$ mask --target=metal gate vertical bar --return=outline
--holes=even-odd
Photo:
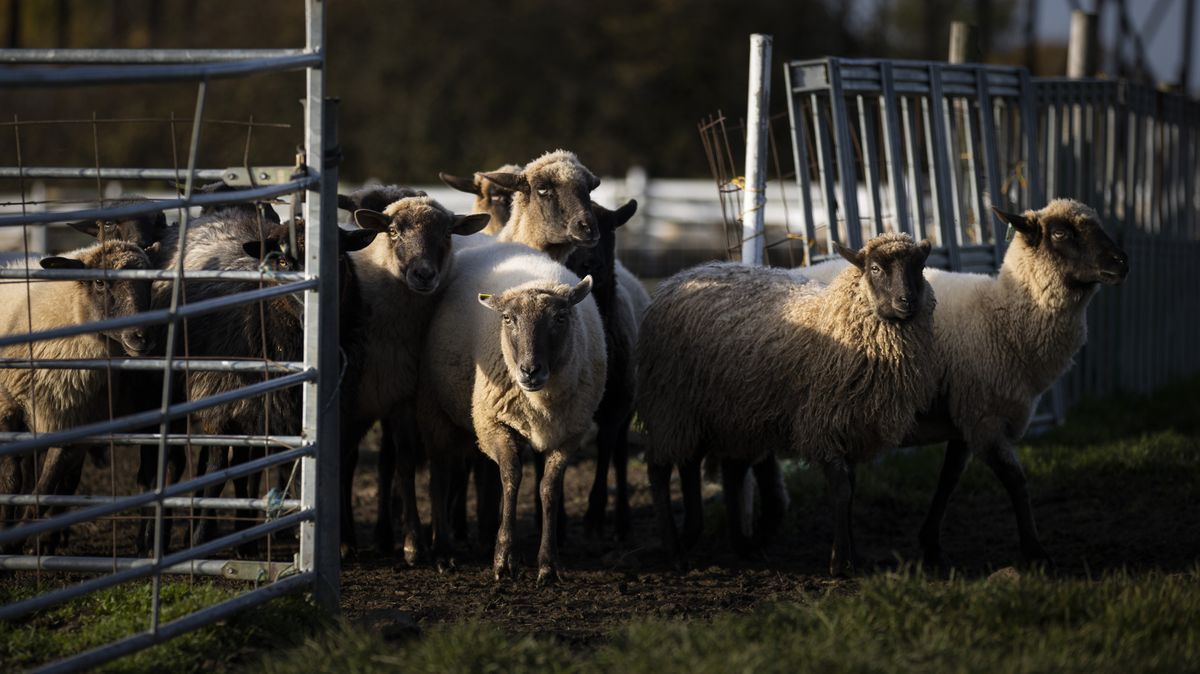
[[[900,101],[896,95],[891,62],[884,62],[881,69],[882,95],[880,100],[883,119],[882,125],[889,178],[889,184],[891,188],[896,221],[897,231],[915,236],[907,202],[905,173],[902,163],[902,150],[901,145],[902,133],[896,108]]]
[[[830,101],[842,197],[842,211],[845,223],[846,245],[857,250],[861,248],[863,244],[857,192],[856,161],[850,130],[851,123],[848,114],[843,85],[840,60],[829,59]],[[836,224],[831,221],[831,237],[836,233]]]
[[[807,146],[808,128],[803,116],[803,106],[796,101],[796,93],[793,88],[791,64],[784,63],[785,88],[788,107],[794,165],[797,184],[799,188],[800,204],[804,219],[804,244],[803,263],[806,267],[811,262],[811,247],[815,239],[815,228],[813,217],[812,199]]]
[[[1003,196],[1000,189],[1000,161],[998,156],[996,130],[991,97],[986,70],[977,69],[978,105],[980,132],[983,148],[983,157],[988,188],[993,204],[1001,204]],[[992,224],[992,243],[995,269],[1000,269],[1004,252],[1003,243],[1004,237],[997,219],[987,209],[985,203],[980,199],[979,225],[982,238],[987,223]]]
[[[927,142],[934,199],[934,208],[942,238],[942,245],[946,248],[949,261],[949,268],[954,271],[960,271],[962,267],[956,229],[954,208],[950,191],[954,188],[947,155],[949,145],[945,111],[946,103],[942,85],[942,67],[933,63],[929,66],[930,94],[925,112],[927,131],[931,139]]]
[[[828,124],[822,112],[818,94],[814,93],[811,97],[812,106],[818,144],[818,157],[821,185],[827,216],[826,253],[833,253],[833,242],[837,236],[837,219],[838,215],[837,200],[835,188],[835,179],[832,173],[833,169],[833,154]],[[829,68],[835,67],[830,63]]]
[[[301,494],[302,508],[316,510],[314,520],[301,525],[300,569],[314,573],[314,596],[319,605],[332,613],[338,610],[340,596],[338,539],[339,440],[337,392],[337,377],[331,375],[339,371],[336,193],[336,102],[325,100],[324,77],[325,3],[321,0],[306,0],[306,46],[309,51],[322,54],[322,65],[307,70],[305,107],[305,153],[307,169],[320,175],[320,188],[307,192],[303,208],[306,239],[305,275],[322,280],[318,288],[305,293],[304,365],[318,368],[317,381],[304,384],[302,434],[306,442],[315,442],[316,456],[302,460]]]

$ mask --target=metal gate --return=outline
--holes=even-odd
[[[16,165],[0,168],[0,180],[18,183],[21,207],[0,210],[0,228],[20,228],[28,252],[31,228],[84,219],[116,219],[175,208],[179,215],[179,253],[186,251],[190,208],[293,196],[300,214],[305,244],[304,271],[182,271],[87,269],[43,269],[26,264],[0,267],[0,283],[28,284],[72,280],[150,279],[171,282],[171,307],[39,331],[30,319],[27,331],[0,335],[0,348],[142,325],[165,325],[165,353],[157,358],[116,357],[86,360],[0,357],[0,368],[35,370],[99,370],[109,373],[155,369],[163,373],[162,406],[123,415],[109,414],[107,420],[44,433],[12,431],[0,435],[0,463],[32,455],[34,467],[48,448],[85,444],[108,448],[110,470],[139,444],[156,446],[154,488],[136,493],[30,493],[0,494],[0,505],[59,511],[0,530],[0,547],[32,542],[33,554],[0,554],[0,570],[37,577],[37,594],[0,607],[0,620],[14,620],[113,585],[151,578],[152,596],[145,630],[46,666],[45,672],[86,669],[216,621],[286,592],[310,590],[318,604],[336,612],[339,592],[338,504],[338,344],[336,184],[336,101],[325,98],[324,1],[305,0],[306,44],[302,49],[136,50],[0,50],[0,87],[9,97],[28,87],[88,87],[119,84],[195,83],[195,106],[185,167],[130,168],[80,167],[27,166],[18,153]],[[197,155],[203,144],[211,81],[286,71],[305,71],[303,142],[297,162],[288,157],[276,167],[197,168]],[[203,320],[213,312],[289,295],[303,301],[303,358],[283,363],[269,358],[190,358],[183,340],[182,322]],[[208,436],[178,431],[171,423],[197,411],[294,387],[302,388],[300,435]],[[64,178],[166,180],[182,182],[182,193],[170,198],[95,208],[31,211],[26,200],[27,181]],[[160,621],[160,588],[164,574],[212,575],[255,583],[233,598],[168,622]],[[264,519],[215,538],[168,552],[163,535],[165,518],[199,508],[218,511],[257,510]],[[169,447],[261,448],[264,456],[167,484],[166,474]],[[42,555],[41,537],[82,523],[111,522],[113,540],[110,555]],[[262,381],[213,396],[182,401],[175,391],[170,372],[262,372]],[[295,464],[289,489],[258,499],[195,496],[200,489]],[[285,531],[297,533],[295,544],[284,546],[284,559],[273,559],[269,537],[266,560],[238,560],[213,556],[234,546]],[[135,557],[117,541],[117,519],[147,516],[153,527],[152,555]],[[181,298],[184,279],[259,284],[212,299],[185,304]],[[41,575],[50,572],[86,573],[91,577],[48,590],[41,587]],[[208,193],[198,192],[200,180],[221,180],[242,190]],[[15,118],[10,125],[19,141],[24,122]],[[157,433],[130,432],[157,425]]]

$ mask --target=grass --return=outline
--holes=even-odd
[[[191,672],[227,670],[262,648],[295,645],[322,623],[322,617],[310,603],[297,596],[282,596],[254,610],[242,612],[221,623],[188,633],[168,642],[125,657],[101,667],[100,672]],[[150,583],[120,585],[64,604],[22,622],[0,622],[0,672],[20,671],[148,629],[151,588]],[[205,582],[190,583],[182,580],[165,582],[161,589],[161,621],[166,622],[234,596],[238,590]],[[39,594],[32,583],[10,579],[0,582],[0,604],[7,604]]]
[[[265,659],[255,670],[268,674],[299,672],[380,672],[395,669],[416,672],[643,672],[648,674],[726,672],[888,672],[967,671],[1006,672],[1046,671],[1069,672],[1194,671],[1200,659],[1200,574],[1196,572],[1140,577],[1117,573],[1100,580],[1056,580],[1034,575],[1016,579],[935,581],[907,572],[867,578],[854,595],[818,594],[797,602],[776,604],[749,615],[728,615],[708,623],[656,620],[631,623],[616,631],[607,644],[595,649],[575,650],[548,638],[508,635],[494,625],[471,623],[436,627],[420,638],[398,644],[343,626],[309,641],[293,651]]]

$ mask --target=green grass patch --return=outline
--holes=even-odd
[[[1077,672],[1190,671],[1200,663],[1200,575],[1193,573],[1134,577],[1118,573],[1099,580],[1057,580],[1036,576],[997,580],[931,580],[911,572],[866,578],[856,593],[804,596],[800,601],[776,604],[747,615],[728,615],[707,623],[653,620],[630,623],[614,632],[606,644],[596,649],[572,649],[549,638],[508,635],[490,623],[470,623],[435,627],[422,637],[397,644],[342,626],[284,654],[273,654],[250,670],[273,674],[308,672],[620,672],[659,674],[674,672],[917,672],[940,671],[1018,672],[1038,671]]]
[[[22,622],[0,622],[0,671],[19,671],[88,650],[93,647],[129,636],[149,628],[151,585],[146,583],[120,585],[52,608]],[[318,611],[301,596],[285,596],[216,624],[186,634],[168,642],[116,660],[99,669],[106,672],[192,672],[226,670],[256,649],[294,645],[323,622]],[[227,586],[173,579],[161,587],[161,619],[163,623],[236,596],[239,591]],[[31,583],[10,579],[0,582],[0,604],[7,604],[40,594]]]

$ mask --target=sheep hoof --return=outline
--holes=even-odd
[[[407,565],[411,567],[419,565],[422,560],[426,558],[426,552],[423,546],[416,541],[412,541],[406,541],[403,553],[404,560]]]
[[[562,576],[554,565],[542,565],[539,569],[536,584],[538,587],[542,587],[555,584],[564,580]]]
[[[456,570],[456,562],[452,557],[446,556],[444,557],[440,557],[435,561],[435,566],[439,574],[443,574]]]
[[[495,580],[500,581],[506,577],[515,580],[517,576],[517,569],[515,560],[510,553],[497,557],[493,567]]]

